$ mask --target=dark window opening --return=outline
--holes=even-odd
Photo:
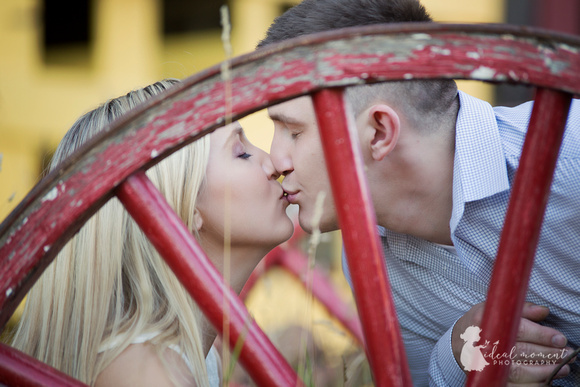
[[[163,0],[163,30],[164,34],[175,34],[215,29],[221,29],[221,24],[220,7],[228,2],[220,0]]]
[[[45,62],[52,64],[74,64],[80,62],[87,62],[89,54],[89,47],[91,39],[91,0],[76,0],[72,2],[65,2],[58,0],[44,0],[42,13],[43,23],[43,45]]]
[[[90,7],[89,0],[76,0],[73,2],[64,2],[57,0],[45,0],[43,13],[44,25],[44,45],[48,48],[61,45],[76,44],[88,44],[90,36]]]

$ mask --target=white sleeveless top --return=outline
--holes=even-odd
[[[219,355],[214,347],[212,347],[209,352],[206,358],[206,368],[210,387],[221,387],[220,374]],[[130,344],[141,344],[151,340],[157,336],[160,332],[149,332],[137,336]],[[187,357],[183,354],[178,346],[173,344],[168,347],[180,355],[189,367],[191,365]],[[113,346],[111,345],[99,348],[99,352],[103,352]]]

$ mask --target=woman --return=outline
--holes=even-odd
[[[204,386],[219,383],[214,355],[210,350],[216,334],[182,286],[118,201],[113,198],[95,214],[61,252],[30,291],[13,346],[58,369],[90,385],[102,386],[119,385],[136,386],[191,385]],[[268,155],[249,143],[237,122],[206,136],[169,157],[147,171],[149,177],[197,239],[214,265],[223,273],[226,221],[229,229],[231,285],[238,294],[254,267],[267,252],[291,236],[294,227],[284,211],[288,205]],[[51,169],[112,121],[152,96],[160,93],[179,81],[166,80],[110,101],[80,118],[64,137],[53,158]],[[205,360],[208,353],[208,376]]]

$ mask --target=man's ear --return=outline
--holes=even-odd
[[[203,219],[200,211],[199,211],[196,207],[194,211],[193,224],[194,230],[198,231],[198,233],[203,225]]]
[[[367,112],[367,124],[371,130],[370,137],[370,144],[371,155],[374,160],[379,161],[388,155],[394,149],[397,144],[400,132],[400,120],[398,115],[390,106],[383,104],[379,104],[371,107]]]

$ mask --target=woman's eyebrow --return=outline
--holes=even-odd
[[[241,138],[244,136],[244,132],[242,127],[238,127],[232,131],[225,143],[225,145],[227,145],[234,141],[237,138]]]

